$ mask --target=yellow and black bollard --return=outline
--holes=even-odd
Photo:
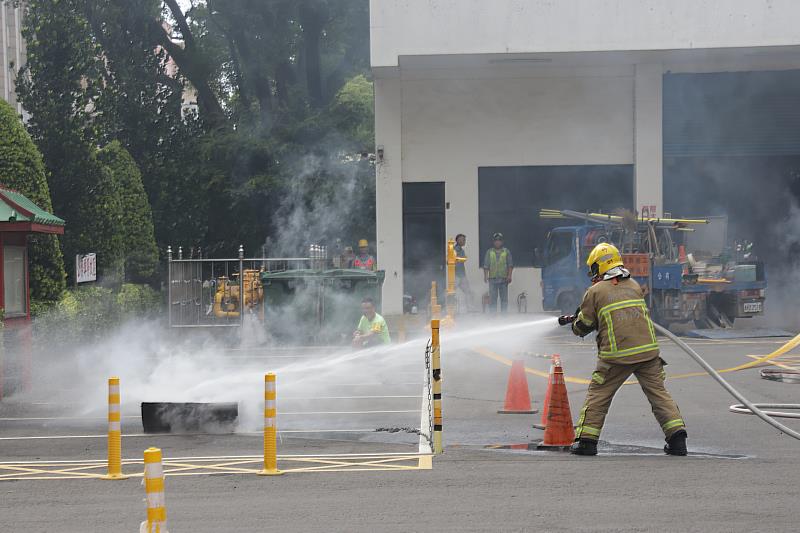
[[[277,416],[276,401],[276,375],[272,372],[265,375],[264,430],[264,455],[263,470],[259,471],[259,475],[279,475],[284,473],[277,469],[277,435],[276,420]]]
[[[121,457],[122,452],[121,439],[121,420],[120,397],[120,381],[119,377],[112,377],[108,379],[108,430],[107,459],[108,461],[107,474],[102,478],[116,480],[128,478],[122,474]]]
[[[446,255],[447,275],[446,308],[447,313],[442,322],[442,327],[451,327],[455,325],[455,317],[457,304],[456,283],[456,264],[466,262],[466,257],[459,257],[455,250],[456,241],[453,239],[448,239]]]
[[[437,285],[436,281],[432,281],[431,285],[430,300],[430,311],[432,319],[439,320],[441,313],[441,306],[438,302],[437,289]]]
[[[146,494],[147,514],[147,520],[140,525],[140,533],[167,533],[166,524],[166,514],[164,484],[164,476],[162,462],[162,453],[160,449],[152,447],[144,450],[144,482]]]
[[[433,395],[433,453],[437,455],[443,453],[442,424],[442,400],[441,377],[440,342],[440,322],[437,318],[431,321],[431,365],[433,381],[432,387]]]

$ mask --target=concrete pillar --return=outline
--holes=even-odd
[[[375,99],[375,126],[376,146],[378,150],[383,149],[383,159],[376,162],[377,261],[379,269],[386,271],[386,278],[383,286],[382,299],[382,314],[402,314],[403,280],[402,162],[402,132],[401,125],[402,103],[402,87],[400,77],[376,79],[374,83]]]
[[[635,209],[641,212],[645,206],[655,206],[657,215],[663,215],[663,151],[662,128],[662,88],[663,66],[659,64],[640,64],[635,66],[634,91],[634,121]]]

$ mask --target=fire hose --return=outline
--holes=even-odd
[[[752,403],[729,383],[709,364],[696,352],[682,340],[665,328],[653,322],[654,327],[690,356],[713,378],[729,393],[742,404],[730,406],[731,411],[739,413],[754,414],[776,429],[800,441],[800,434],[771,417],[773,416],[800,418],[799,414],[770,411],[763,411],[758,407],[785,409],[800,409],[800,404],[760,404]]]
[[[800,418],[800,413],[790,413],[779,411],[764,411],[759,408],[787,409],[800,410],[800,404],[764,404],[751,402],[722,377],[720,373],[708,363],[696,352],[682,340],[667,329],[654,322],[655,329],[668,338],[691,357],[730,394],[742,403],[729,407],[732,412],[744,414],[754,414],[771,426],[785,434],[800,440],[800,433],[786,426],[773,418],[773,416],[789,418]],[[577,318],[572,315],[559,316],[558,323],[563,326],[572,322]],[[746,367],[751,365],[742,365]]]

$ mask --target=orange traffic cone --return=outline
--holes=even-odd
[[[547,408],[547,420],[542,447],[562,447],[571,445],[575,437],[568,397],[563,371],[559,360],[557,365],[554,361],[552,374],[550,378],[550,397]]]
[[[522,360],[515,360],[512,364],[507,387],[504,408],[498,411],[499,414],[533,414],[539,411],[532,408],[527,380],[524,369],[524,364]]]
[[[552,385],[554,369],[555,366],[561,366],[560,355],[554,354],[551,358],[551,364],[549,372],[548,385],[547,385],[545,397],[543,405],[541,423],[532,425],[538,429],[545,429],[547,424],[547,419],[552,390]]]

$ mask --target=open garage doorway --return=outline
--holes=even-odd
[[[663,89],[664,167],[663,190],[665,211],[682,216],[709,215],[728,215],[728,244],[733,246],[736,241],[750,241],[756,256],[764,262],[768,278],[766,320],[770,326],[797,327],[795,307],[800,293],[797,289],[796,277],[800,260],[800,71],[779,71],[665,75]]]
[[[404,294],[415,298],[421,308],[428,308],[431,282],[436,280],[440,298],[443,294],[445,279],[446,230],[445,223],[445,182],[403,182],[403,248]]]

